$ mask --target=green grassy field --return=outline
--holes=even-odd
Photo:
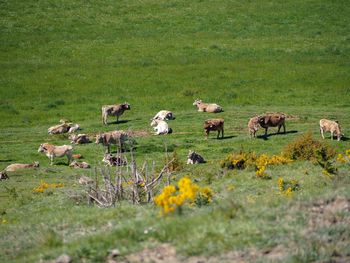
[[[242,151],[279,155],[288,143],[308,132],[320,140],[318,122],[320,118],[338,119],[346,136],[341,142],[325,140],[339,154],[350,148],[349,132],[350,126],[350,6],[347,1],[248,1],[224,0],[164,1],[160,0],[130,1],[29,1],[0,1],[0,171],[12,163],[40,162],[40,169],[9,173],[10,180],[0,182],[0,262],[35,262],[54,259],[63,253],[69,254],[75,262],[104,262],[110,249],[119,249],[122,260],[138,252],[168,244],[176,249],[176,260],[197,259],[213,262],[233,262],[237,260],[263,262],[275,261],[286,262],[347,262],[350,258],[350,210],[350,180],[349,165],[336,163],[339,172],[329,178],[320,166],[309,162],[297,161],[287,165],[269,167],[270,181],[257,178],[252,168],[241,171],[222,170],[219,164],[229,153]],[[183,165],[182,169],[172,174],[172,185],[186,174],[201,186],[208,186],[214,190],[213,202],[209,206],[186,208],[182,215],[160,216],[158,208],[153,204],[133,205],[126,201],[113,208],[104,209],[88,205],[84,198],[77,201],[69,197],[74,193],[81,195],[84,189],[76,180],[83,174],[94,178],[94,169],[102,166],[103,147],[93,144],[73,146],[75,153],[81,153],[92,166],[90,170],[75,170],[66,166],[66,159],[57,159],[54,166],[50,166],[48,158],[36,152],[41,143],[69,144],[68,135],[47,135],[47,128],[58,123],[63,117],[81,125],[83,133],[91,134],[118,129],[148,132],[148,136],[135,138],[136,144],[135,156],[138,164],[155,162],[158,170],[164,165],[165,146],[170,154],[175,151]],[[287,133],[250,140],[246,127],[249,117],[271,111],[283,112],[294,117],[286,121]],[[177,119],[168,122],[174,133],[164,136],[153,136],[149,120],[161,109],[172,110]],[[131,110],[124,113],[119,124],[101,125],[101,105],[125,102],[131,103]],[[204,120],[213,117],[225,118],[225,139],[217,140],[214,133],[205,141],[202,126]],[[289,197],[280,194],[277,183],[279,177],[299,180],[300,190]],[[192,104],[196,98],[220,104],[225,111],[217,114],[199,113]],[[42,180],[52,183],[63,183],[65,187],[40,194],[31,192]],[[196,150],[207,160],[207,164],[186,166],[188,149]]]

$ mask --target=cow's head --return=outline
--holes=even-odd
[[[99,134],[97,135],[96,136],[96,141],[95,142],[96,144],[103,143],[105,139],[106,135],[104,134]]]
[[[129,104],[126,102],[124,102],[123,105],[124,110],[130,110],[131,108],[130,104]]]
[[[47,150],[47,148],[45,148],[45,144],[41,144],[38,149],[38,152],[46,152]]]
[[[197,105],[202,103],[202,100],[198,99],[196,99],[193,104],[193,105]]]
[[[172,113],[173,112],[168,112],[165,118],[165,119],[170,120],[174,120],[175,118]]]
[[[33,167],[39,167],[39,162],[35,161],[33,163]]]

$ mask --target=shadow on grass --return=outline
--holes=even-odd
[[[0,159],[0,162],[11,162],[14,160],[10,159]]]
[[[215,137],[216,138],[212,138],[210,139],[219,140],[224,140],[233,138],[238,137],[233,135],[231,136],[226,136],[217,138]]]
[[[341,141],[349,141],[350,139],[349,137],[343,136],[341,137]]]
[[[113,124],[121,124],[129,122],[129,120],[118,120],[120,121],[108,122],[108,125]]]
[[[265,135],[267,136],[263,135],[258,135],[257,138],[259,139],[268,140],[269,137],[278,135],[282,135],[282,136],[284,135],[298,133],[298,131],[294,130],[290,130],[292,131],[286,131],[285,133],[281,132],[283,133],[280,132],[280,133],[275,132],[277,133],[272,133]]]

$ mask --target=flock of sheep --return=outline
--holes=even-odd
[[[110,145],[119,145],[122,150],[124,143],[128,140],[129,134],[121,130],[97,134],[95,144],[101,144],[106,147],[106,153],[102,161],[111,166],[118,166],[127,164],[121,157],[110,155]],[[270,113],[250,118],[248,125],[248,130],[251,138],[255,138],[257,132],[260,127],[265,129],[265,136],[267,136],[267,131],[269,127],[278,127],[278,134],[283,126],[284,134],[286,131],[285,124],[286,116],[282,113]],[[73,156],[73,147],[69,145],[58,146],[47,143],[44,143],[39,146],[38,152],[43,153],[50,159],[50,164],[53,165],[54,158],[66,156],[68,159],[68,165],[77,168],[90,168],[89,164],[85,162],[71,161],[73,157],[79,158],[79,155]],[[77,124],[70,123],[62,119],[59,124],[49,128],[47,133],[52,134],[70,133],[69,138],[72,144],[82,144],[91,142],[88,135],[84,134],[75,134],[81,127]],[[151,123],[156,135],[167,134],[173,132],[166,121],[176,119],[171,111],[161,110],[151,119]],[[110,115],[116,117],[118,124],[119,118],[125,111],[132,109],[127,102],[115,105],[106,105],[102,106],[102,124],[107,125],[107,119]],[[325,119],[321,119],[319,123],[322,138],[324,139],[324,132],[331,132],[331,140],[335,134],[339,142],[342,136],[339,122]],[[217,138],[224,138],[224,119],[219,118],[205,120],[203,126],[207,140],[210,131],[218,131]],[[199,112],[217,113],[224,111],[220,105],[213,103],[205,103],[198,99],[193,103],[197,108]],[[5,168],[4,172],[1,173],[0,176],[6,177],[6,172],[11,172],[20,169],[34,168],[40,166],[37,161],[32,164],[12,164]],[[204,163],[204,158],[197,153],[190,150],[188,156],[187,164]]]

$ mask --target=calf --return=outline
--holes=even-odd
[[[205,161],[203,157],[194,151],[190,150],[189,151],[187,163],[188,164],[205,163]]]
[[[199,112],[203,112],[216,113],[223,111],[222,107],[217,104],[213,103],[203,103],[202,100],[196,99],[193,104],[194,105],[197,107]]]
[[[209,133],[211,131],[218,131],[217,137],[218,139],[221,132],[221,138],[225,137],[224,136],[224,119],[209,119],[205,121],[203,126],[205,131],[206,139],[208,139]]]
[[[52,166],[55,157],[60,157],[67,156],[68,160],[68,166],[72,157],[73,147],[69,145],[56,146],[51,144],[45,143],[39,146],[38,152],[43,153],[45,153],[48,158],[49,158],[51,162],[50,163]]]
[[[73,134],[69,136],[69,140],[70,139],[72,144],[83,144],[90,143],[90,141],[89,137],[85,134],[81,134],[75,135],[77,134]]]
[[[34,162],[31,164],[21,164],[19,163],[11,164],[5,168],[5,171],[9,172],[13,172],[17,170],[26,169],[35,168],[39,167],[39,162]]]
[[[279,133],[282,126],[285,134],[286,130],[285,125],[285,120],[286,118],[284,114],[276,113],[271,113],[273,114],[268,114],[261,116],[258,117],[258,122],[261,127],[265,129],[265,136],[267,136],[267,131],[269,127],[276,127],[278,126],[278,133]]]
[[[128,136],[127,133],[121,130],[117,131],[113,131],[100,134],[97,135],[95,143],[98,144],[102,144],[102,145],[107,147],[107,151],[105,152],[109,153],[110,151],[110,146],[111,144],[115,144],[120,146],[120,150],[122,150],[126,141],[128,140]]]
[[[122,157],[116,156],[111,155],[113,154],[105,154],[105,155],[102,161],[108,166],[123,166],[127,164],[126,160],[121,158]]]
[[[254,117],[253,117],[249,120],[248,125],[248,130],[251,138],[255,138],[256,136],[256,132],[258,131],[259,127],[259,118],[260,117],[256,116]]]
[[[154,130],[156,135],[165,134],[171,133],[172,131],[170,127],[169,129],[167,122],[166,122],[162,120],[153,119],[151,123],[151,127],[152,126]]]
[[[325,119],[321,119],[319,122],[321,135],[323,139],[325,139],[324,134],[324,132],[330,132],[331,134],[331,140],[333,140],[333,135],[335,134],[337,137],[337,141],[340,141],[343,134],[341,133],[341,129],[339,124],[338,121],[333,121]]]
[[[107,117],[110,116],[116,116],[117,118],[117,124],[119,120],[119,116],[121,116],[124,112],[126,110],[130,110],[130,104],[126,103],[114,105],[106,105],[102,106],[102,121],[104,125],[107,125]]]
[[[153,120],[172,120],[176,118],[174,117],[172,112],[170,111],[164,110],[162,110],[158,112],[152,119]]]

